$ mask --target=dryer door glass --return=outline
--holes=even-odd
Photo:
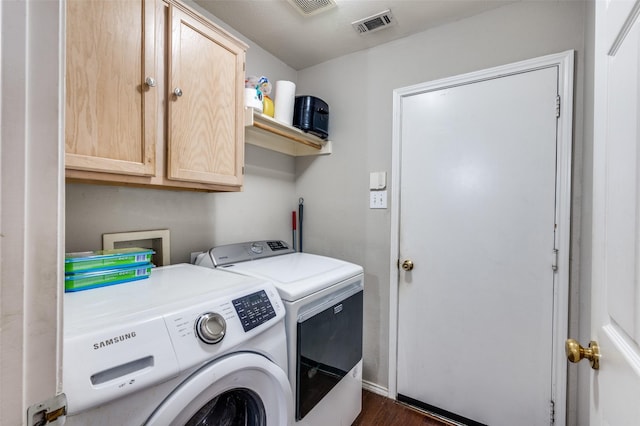
[[[187,422],[185,426],[210,426],[214,425],[237,426],[266,426],[266,415],[264,406],[258,396],[253,392],[247,389],[235,389],[224,393],[212,399],[206,404]]]
[[[339,302],[335,302],[317,314],[297,324],[296,401],[296,420],[302,419],[362,358],[363,314],[363,291],[359,291]]]

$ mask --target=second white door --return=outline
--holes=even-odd
[[[554,360],[556,348],[554,306],[556,288],[557,210],[558,122],[556,114],[559,89],[559,66],[550,66],[421,91],[401,99],[400,216],[400,264],[411,259],[415,268],[399,275],[397,386],[398,398],[467,423],[495,425],[550,425],[555,412]]]

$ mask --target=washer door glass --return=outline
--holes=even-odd
[[[215,425],[236,426],[262,426],[266,425],[266,415],[263,403],[253,391],[246,389],[236,389],[224,393],[212,399],[206,404],[187,422],[185,426],[206,426]]]
[[[144,426],[193,425],[226,425],[277,426],[290,424],[293,416],[293,400],[290,385],[284,370],[263,356],[247,352],[229,355],[211,363],[194,372],[181,383],[155,410]],[[221,419],[232,419],[227,424]]]

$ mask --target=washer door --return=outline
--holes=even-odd
[[[292,424],[293,410],[292,395],[288,379],[284,371],[265,357],[252,353],[239,353],[213,362],[198,370],[178,386],[162,403],[154,412],[145,424],[149,426],[174,425],[206,425],[215,424],[256,426],[275,425],[288,425]]]

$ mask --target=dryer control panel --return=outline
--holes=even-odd
[[[260,241],[256,241],[225,245],[215,247],[197,256],[194,263],[200,266],[215,267],[226,266],[237,263],[288,254],[296,252],[285,242],[280,240],[264,240]]]

